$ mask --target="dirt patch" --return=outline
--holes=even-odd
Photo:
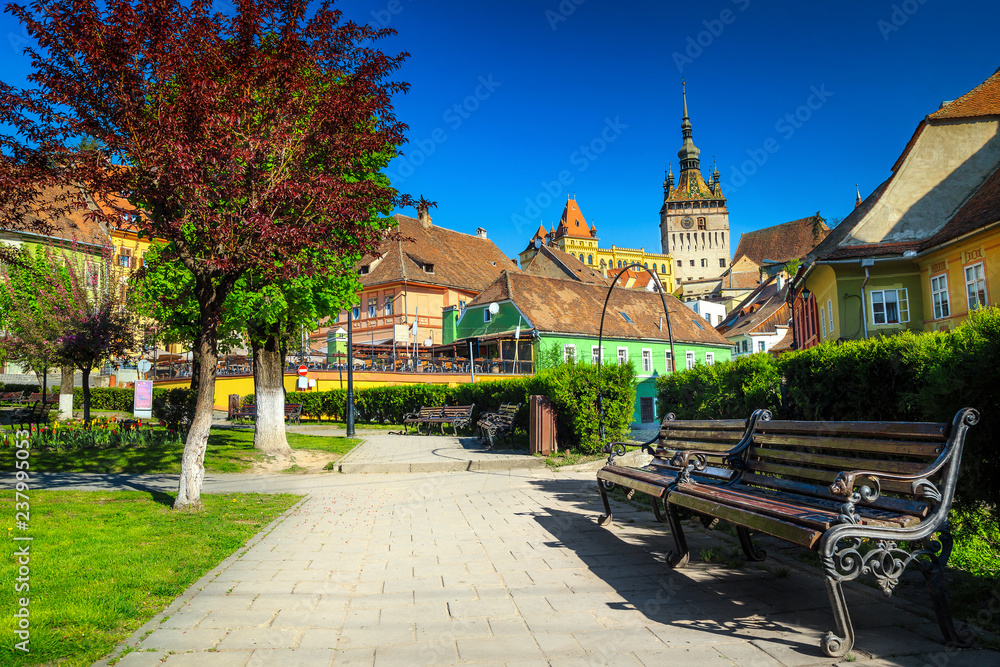
[[[328,464],[342,457],[338,455],[326,452],[309,450],[294,450],[290,458],[283,458],[269,457],[255,463],[251,471],[252,474],[274,474],[283,472],[293,465],[300,467],[295,472],[301,474],[328,472],[323,468]]]

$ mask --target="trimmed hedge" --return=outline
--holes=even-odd
[[[503,403],[520,403],[522,407],[517,416],[516,427],[527,430],[529,416],[526,408],[530,395],[546,395],[553,401],[557,416],[559,439],[562,446],[598,453],[602,446],[599,435],[596,367],[588,364],[565,364],[532,376],[492,382],[468,383],[453,386],[430,384],[391,386],[362,389],[355,392],[356,419],[360,422],[400,424],[407,413],[414,412],[425,406],[475,404],[474,422],[481,413],[495,411]],[[635,367],[630,364],[603,366],[601,384],[604,389],[605,423],[605,440],[621,439],[629,435],[634,409],[636,390]],[[338,389],[324,392],[307,392],[288,394],[288,402],[303,403],[302,413],[313,418],[327,418],[343,421],[347,391]]]
[[[1000,447],[1000,387],[995,374],[1000,365],[1000,309],[992,308],[973,313],[967,321],[949,333],[902,333],[893,336],[834,344],[828,343],[775,358],[760,354],[664,376],[657,380],[658,404],[662,413],[674,412],[679,419],[745,418],[756,408],[769,408],[778,419],[831,420],[920,421],[949,422],[961,407],[973,407],[981,413],[981,422],[970,430],[962,460],[961,480],[955,502],[965,510],[984,505],[1000,517]]]

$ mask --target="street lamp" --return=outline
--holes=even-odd
[[[353,307],[347,310],[348,316],[347,338],[348,384],[345,415],[347,437],[351,437],[355,436],[354,417],[353,371],[353,338],[352,334],[353,324]]]

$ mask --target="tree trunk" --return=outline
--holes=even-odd
[[[255,423],[254,445],[255,449],[271,456],[286,458],[290,457],[291,451],[286,438],[284,415],[285,396],[283,379],[284,371],[279,337],[273,334],[262,337],[250,334],[254,365],[254,379],[257,413]]]
[[[59,401],[60,415],[60,419],[65,420],[69,420],[73,418],[73,404],[75,368],[73,365],[63,365],[60,370],[61,372],[60,397]]]
[[[186,438],[182,458],[178,492],[173,509],[201,510],[200,494],[204,475],[204,458],[213,417],[216,368],[218,353],[218,327],[221,305],[237,277],[232,275],[216,286],[210,275],[195,274],[195,295],[199,305],[199,329],[195,341],[194,355],[198,360],[198,377],[192,376],[192,383],[197,382],[196,410]]]
[[[82,368],[82,381],[83,403],[83,419],[85,425],[89,425],[90,417],[90,394],[89,377],[91,372],[89,368]]]

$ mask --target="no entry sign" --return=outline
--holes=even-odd
[[[306,365],[303,364],[298,367],[298,375],[302,377],[307,377],[308,373],[308,369]]]

